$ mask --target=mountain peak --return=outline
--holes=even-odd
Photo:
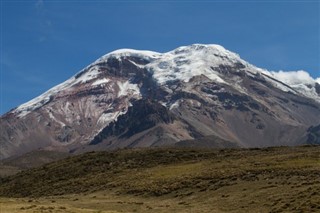
[[[107,60],[109,58],[115,58],[119,59],[122,57],[136,57],[145,59],[149,60],[151,59],[155,59],[161,56],[161,53],[156,52],[152,51],[144,50],[139,50],[124,48],[125,49],[120,49],[112,51],[113,52],[108,53],[97,60],[97,62],[99,62]]]
[[[167,55],[180,55],[178,56],[190,54],[195,55],[201,53],[209,55],[224,57],[227,57],[231,59],[236,59],[240,60],[240,56],[237,54],[230,51],[226,49],[222,46],[217,44],[203,44],[195,43],[197,44],[193,44],[179,47],[171,51],[163,53],[153,51],[145,50],[139,50],[127,48],[119,49],[113,51],[103,56],[96,61],[97,62],[105,61],[109,58],[115,58],[119,59],[123,57],[136,57],[149,60],[151,61],[157,59],[158,59]]]
[[[90,85],[100,85],[101,82],[110,81],[102,76],[99,64],[107,62],[110,59],[115,59],[119,61],[126,58],[132,64],[146,70],[151,74],[158,84],[163,85],[170,82],[179,81],[187,82],[193,77],[202,75],[218,83],[229,84],[228,80],[226,81],[224,74],[221,70],[226,69],[235,68],[237,72],[243,70],[249,74],[261,73],[266,77],[270,77],[274,79],[280,78],[280,83],[271,79],[267,79],[274,85],[282,90],[296,93],[297,91],[306,96],[320,102],[319,91],[316,87],[316,81],[311,78],[306,72],[299,71],[295,72],[271,72],[256,67],[241,59],[239,55],[226,49],[222,46],[217,44],[201,44],[197,43],[186,46],[182,46],[165,53],[153,52],[155,51],[128,49],[119,49],[111,52],[101,57],[93,63],[86,67],[73,77],[36,98],[26,103],[19,106],[15,111],[23,116],[49,102],[53,96],[62,91],[70,88],[80,83],[83,84],[87,82],[97,81]],[[290,76],[290,80],[294,78],[299,81],[302,79],[298,76],[307,76],[309,81],[315,82],[311,86],[294,83],[293,85],[292,80],[286,81]],[[133,58],[138,59],[144,62],[141,64],[137,64]],[[282,76],[289,76],[283,79]]]
[[[226,49],[222,46],[217,44],[204,44],[197,43],[189,45],[185,46],[182,46],[177,48],[170,52],[172,52],[179,53],[185,51],[197,51],[214,52],[224,54],[231,53],[230,51]]]
[[[241,59],[239,55],[227,50],[220,45],[214,44],[193,44],[191,45],[179,47],[171,51],[163,53],[145,50],[125,49],[119,49],[111,52],[103,56],[93,63],[90,67],[104,63],[114,59],[120,61],[124,59],[135,65],[148,70],[153,76],[159,84],[163,84],[177,80],[181,80],[187,82],[193,77],[199,75],[204,75],[212,80],[222,83],[225,83],[214,68],[218,68],[220,66],[233,66],[240,63],[242,67],[250,66],[250,64]],[[138,63],[136,59],[143,62],[142,64]]]
[[[36,98],[1,116],[1,144],[0,156],[7,157],[37,148],[76,150],[82,146],[86,149],[92,149],[91,142],[98,137],[94,146],[108,148],[171,145],[178,141],[202,137],[213,136],[234,142],[239,146],[249,147],[279,145],[293,145],[304,135],[304,130],[312,125],[319,125],[320,113],[320,87],[305,71],[280,73],[274,73],[256,67],[241,59],[239,55],[215,44],[194,44],[180,47],[165,53],[142,50],[126,49],[115,50],[103,56],[66,81],[58,85]]]

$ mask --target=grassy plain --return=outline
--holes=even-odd
[[[304,147],[285,147],[254,149],[222,149],[218,150],[182,149],[173,149],[169,148],[124,150],[112,152],[92,152],[64,159],[36,168],[20,172],[15,175],[0,179],[0,213],[6,213],[23,212],[27,213],[36,212],[93,212],[97,213],[126,212],[320,212],[320,146],[306,146]]]

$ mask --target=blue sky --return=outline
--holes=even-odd
[[[17,106],[39,95],[55,85],[64,81],[101,56],[113,50],[122,48],[145,49],[161,52],[165,52],[180,46],[194,43],[219,44],[230,50],[238,53],[242,58],[259,67],[271,70],[298,70],[302,69],[308,71],[314,78],[320,76],[320,1],[284,1],[280,0],[250,1],[153,1],[83,1],[41,0],[29,1],[1,0],[1,90],[0,115]]]

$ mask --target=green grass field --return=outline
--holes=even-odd
[[[0,213],[27,212],[132,212],[320,212],[320,146],[306,146],[304,147],[286,147],[255,149],[233,149],[211,150],[187,149],[172,149],[168,148],[124,150],[113,152],[93,152],[60,160],[37,168],[20,172],[15,175],[0,179]]]

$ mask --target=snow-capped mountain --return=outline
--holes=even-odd
[[[171,145],[181,141],[210,136],[231,142],[234,146],[247,147],[255,147],[281,145],[292,145],[303,143],[300,139],[312,125],[318,125],[320,121],[320,84],[303,71],[287,73],[273,72],[258,68],[241,59],[238,55],[218,45],[195,44],[181,47],[166,53],[161,53],[128,49],[117,50],[103,56],[71,78],[32,100],[12,110],[1,117],[1,157],[8,157],[40,148],[70,151],[74,152],[98,149],[111,149],[125,147],[137,147]]]

